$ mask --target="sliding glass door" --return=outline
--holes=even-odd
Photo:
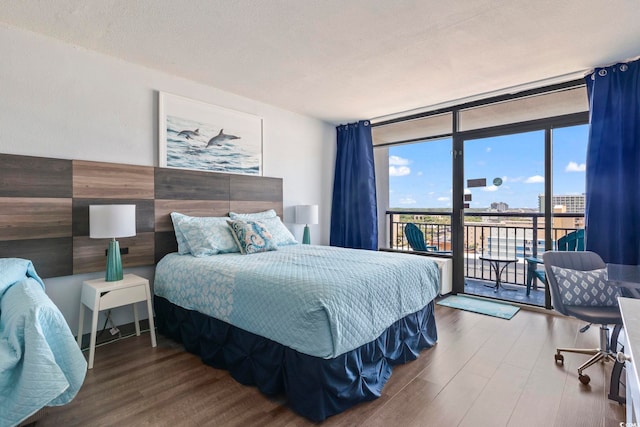
[[[541,306],[550,307],[550,296],[544,281],[542,255],[545,250],[555,249],[557,240],[568,234],[584,228],[584,199],[585,171],[588,125],[557,127],[550,126],[539,130],[483,136],[483,132],[477,132],[464,139],[463,184],[463,224],[461,230],[453,230],[463,234],[463,257],[458,261],[464,263],[465,293]]]
[[[527,270],[537,244],[544,248],[544,236],[539,231],[542,221],[539,203],[545,189],[545,131],[539,130],[530,132],[518,133],[464,140],[464,251],[465,293],[515,301],[541,306],[545,305],[544,285],[538,289],[538,283],[530,283],[530,289],[526,289],[528,275]]]

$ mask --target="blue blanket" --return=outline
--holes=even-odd
[[[169,254],[157,264],[154,288],[155,294],[185,308],[198,311],[311,356],[332,358],[375,340],[394,322],[423,308],[437,295],[439,275],[437,265],[429,258],[405,254],[305,245],[280,246],[276,251],[248,255],[222,254],[201,258],[188,255]]]
[[[74,398],[84,381],[87,364],[62,314],[44,292],[44,284],[37,274],[30,261],[16,258],[0,258],[0,426],[16,425],[45,406],[56,406],[66,404]]]

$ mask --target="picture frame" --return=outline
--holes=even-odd
[[[165,167],[250,175],[262,175],[263,139],[263,119],[258,116],[159,91],[159,166]]]

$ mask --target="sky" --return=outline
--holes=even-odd
[[[492,202],[505,202],[512,208],[538,209],[538,195],[544,193],[544,130],[525,133],[465,141],[464,150],[465,186],[468,179],[486,178],[487,187],[465,188],[465,193],[471,193],[470,208],[489,208]],[[389,192],[390,208],[446,208],[450,210],[452,191],[451,139],[440,140],[389,147]],[[553,195],[581,194],[585,193],[585,171],[588,125],[582,125],[553,130]],[[503,181],[499,186],[493,184],[495,177]]]

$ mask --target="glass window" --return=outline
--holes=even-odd
[[[389,208],[394,209],[423,209],[427,208],[450,211],[452,206],[452,184],[451,139],[446,139],[408,144],[396,145],[389,148]]]

